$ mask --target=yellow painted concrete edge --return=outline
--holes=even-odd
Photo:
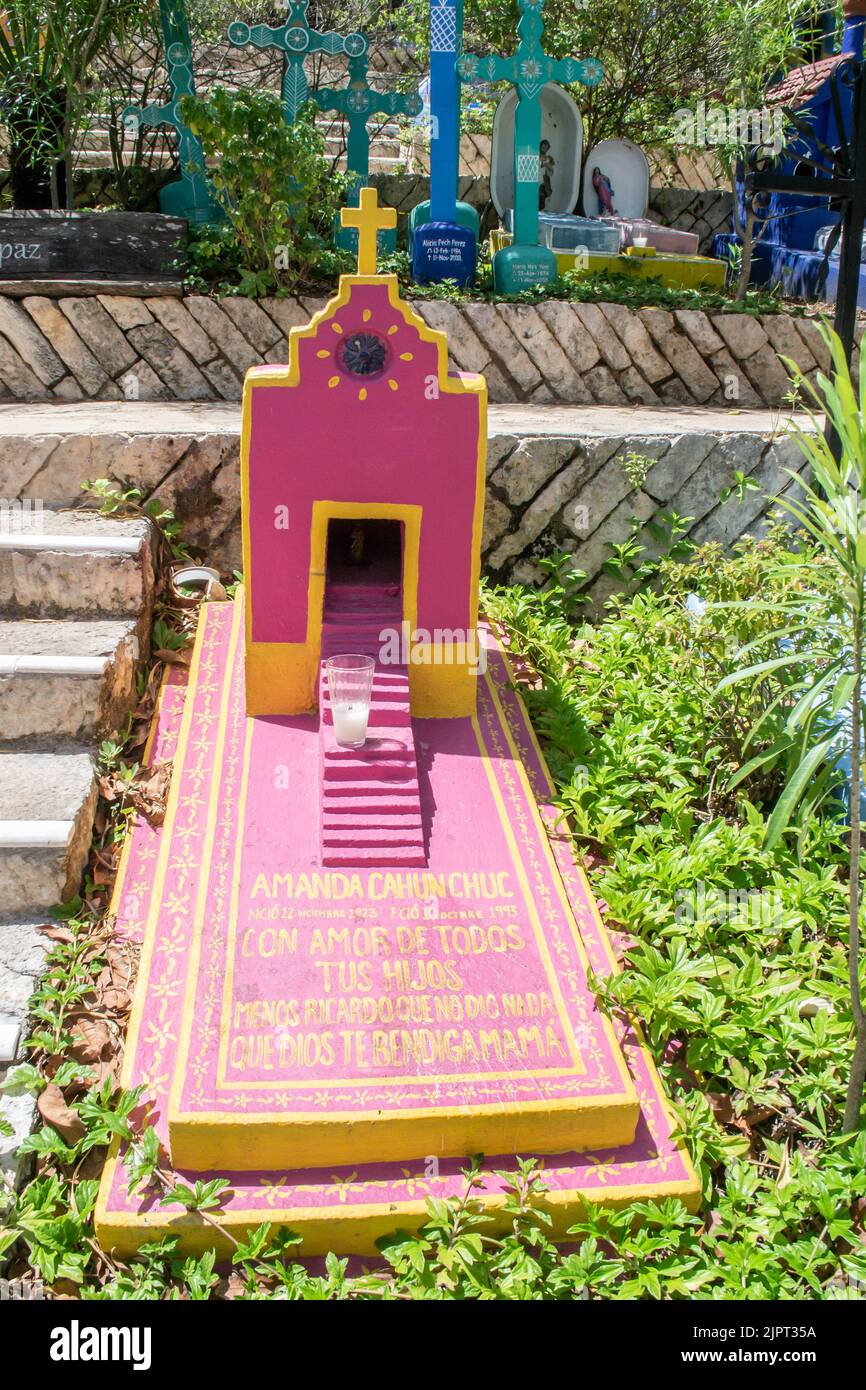
[[[212,1213],[223,1232],[191,1213],[173,1215],[164,1206],[135,1216],[97,1210],[97,1239],[105,1251],[124,1258],[133,1254],[143,1243],[178,1236],[182,1253],[199,1255],[214,1248],[220,1258],[230,1257],[235,1243],[265,1222],[289,1228],[303,1240],[298,1252],[304,1257],[327,1254],[372,1256],[377,1254],[376,1241],[397,1231],[415,1232],[429,1220],[425,1197],[437,1198],[434,1183],[430,1191],[405,1201],[388,1200],[351,1207],[340,1201],[340,1183],[335,1174],[331,1206],[269,1206]],[[595,1207],[619,1209],[633,1202],[671,1198],[680,1199],[691,1213],[699,1209],[700,1189],[694,1182],[680,1179],[612,1188],[601,1186],[591,1190],[550,1190],[538,1196],[536,1206],[551,1215],[551,1239],[566,1240],[570,1226]],[[514,1219],[504,1210],[506,1194],[494,1193],[479,1197],[485,1213],[493,1219],[485,1234],[503,1233],[510,1229]],[[418,1188],[428,1185],[421,1177],[412,1184]]]
[[[520,693],[515,674],[506,648],[500,644],[500,649],[530,741],[536,754],[553,804],[556,797],[556,789],[541,745]],[[614,952],[608,930],[599,910],[595,895],[585,870],[572,851],[574,866],[583,887],[598,930],[599,939],[611,968],[611,973],[620,974],[624,968]],[[665,1114],[672,1127],[678,1127],[678,1119],[670,1103],[664,1084],[640,1023],[633,1019],[631,1026],[644,1062],[653,1080]],[[675,1146],[690,1178],[691,1200],[686,1202],[689,1210],[696,1211],[700,1206],[701,1184],[684,1139],[680,1139]]]
[[[169,1122],[171,1157],[176,1168],[205,1173],[315,1169],[390,1162],[410,1163],[427,1154],[451,1155],[531,1153],[535,1155],[625,1147],[634,1140],[637,1102],[629,1095],[574,1098],[566,1101],[506,1102],[480,1110],[470,1106],[364,1114],[334,1111],[325,1117],[315,1115],[171,1114]]]

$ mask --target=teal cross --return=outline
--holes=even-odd
[[[176,130],[181,178],[163,188],[160,193],[160,207],[163,212],[182,217],[199,224],[222,219],[222,212],[214,202],[205,173],[205,158],[201,143],[181,118],[179,102],[184,95],[195,95],[191,42],[184,0],[160,0],[160,19],[172,98],[166,105],[150,104],[144,107],[130,106],[124,110],[122,121],[126,127],[169,125]]]
[[[383,92],[371,87],[367,81],[368,60],[366,53],[349,60],[349,82],[341,89],[322,88],[312,93],[312,98],[323,112],[337,112],[344,116],[348,125],[347,148],[347,168],[351,182],[348,194],[349,204],[357,203],[358,191],[369,183],[369,136],[367,124],[371,116],[378,114],[418,116],[424,107],[418,93]],[[357,231],[352,228],[340,228],[335,236],[337,244],[353,250],[357,243]],[[380,232],[380,250],[392,250],[395,243],[395,233]]]
[[[285,124],[293,123],[301,107],[308,98],[309,91],[304,65],[306,57],[316,52],[323,52],[333,55],[344,53],[350,58],[362,58],[368,50],[368,39],[362,34],[355,31],[344,37],[334,31],[318,32],[307,24],[308,0],[288,0],[289,15],[284,25],[277,27],[260,24],[251,26],[245,22],[237,21],[230,24],[227,32],[230,45],[238,47],[251,45],[260,49],[274,48],[282,51],[286,57],[282,86]]]
[[[367,185],[369,173],[369,137],[366,124],[374,114],[418,116],[423,108],[422,100],[417,93],[384,92],[373,88],[367,82],[368,57],[364,54],[349,61],[349,82],[341,89],[322,88],[312,93],[313,99],[323,112],[335,111],[343,115],[348,123],[347,154],[347,168],[353,176],[353,189]]]
[[[543,47],[544,22],[542,15],[544,0],[519,0],[521,15],[517,28],[519,43],[515,55],[482,57],[468,53],[458,61],[458,71],[463,82],[508,81],[517,88],[518,98],[515,125],[515,203],[514,244],[525,246],[538,246],[538,188],[540,177],[541,110],[540,95],[544,85],[551,81],[597,86],[605,75],[601,63],[593,58],[582,60],[568,57],[557,61],[546,54]]]

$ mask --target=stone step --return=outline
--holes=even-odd
[[[20,518],[22,523],[0,533],[0,613],[5,616],[40,617],[73,615],[91,618],[122,618],[148,610],[153,581],[149,522],[116,520],[83,511],[45,511]]]
[[[408,706],[409,696],[409,690],[408,681],[389,683],[380,677],[378,670],[373,681],[371,692],[372,700],[377,703],[382,701],[403,702]],[[323,679],[323,692],[327,694],[327,682]],[[380,732],[379,737],[384,738],[386,734]]]
[[[334,813],[326,810],[322,819],[323,833],[345,830],[354,830],[368,826],[370,812],[342,812]],[[424,827],[419,813],[412,812],[403,814],[390,815],[389,826],[393,820],[395,830],[420,832]]]
[[[75,152],[75,166],[82,171],[110,169],[114,166],[113,156],[108,148],[83,148]],[[402,162],[399,150],[392,152],[389,147],[382,155],[372,143],[369,159],[370,172],[386,174],[394,171]],[[170,166],[174,161],[174,153],[172,147],[156,145],[150,156],[150,161],[154,168]],[[346,155],[332,150],[330,156],[334,160],[337,170],[346,170]],[[8,169],[8,162],[0,158],[0,169]],[[339,141],[336,149],[341,148]],[[209,166],[213,161],[207,160]]]
[[[93,140],[104,140],[107,144],[110,129],[101,113],[96,113],[81,136],[80,141],[83,146]],[[392,121],[384,120],[382,124],[373,127],[377,136],[384,136],[394,138],[400,138],[400,126]],[[339,114],[321,114],[316,118],[315,125],[323,132],[329,131],[334,124],[339,121]],[[149,74],[143,71],[142,75],[149,78]]]
[[[378,633],[364,638],[356,636],[350,645],[344,638],[336,637],[327,637],[323,632],[321,655],[324,660],[330,657],[344,655],[348,653],[368,655],[378,659],[383,644]]]
[[[377,847],[394,848],[412,847],[423,851],[423,832],[421,827],[408,828],[401,824],[386,828],[360,824],[350,829],[336,829],[329,827],[323,828],[322,841],[323,849],[341,851],[350,850],[354,847],[362,849],[373,849]]]
[[[396,728],[392,730],[382,729],[374,736],[368,738],[365,749],[369,757],[375,757],[377,761],[385,760],[398,762],[414,758],[415,754],[413,741],[405,729]],[[333,733],[333,725],[328,725],[323,730],[323,750],[326,761],[350,761],[356,758],[355,750],[338,744]]]
[[[399,630],[401,615],[398,611],[393,614],[380,613],[372,614],[360,613],[354,617],[342,614],[337,617],[327,614],[324,619],[323,640],[327,637],[330,644],[339,641],[381,642],[381,635],[383,631]]]
[[[369,601],[378,603],[387,598],[400,598],[400,583],[385,584],[361,579],[349,581],[329,578],[325,602],[329,605],[343,604],[352,606]]]
[[[374,729],[400,727],[409,727],[411,723],[409,708],[405,702],[378,700],[371,704],[368,725],[368,729]],[[333,725],[333,715],[330,705],[325,705],[320,712],[323,724]]]
[[[815,428],[807,415],[784,410],[684,406],[493,404],[488,408],[488,490],[483,561],[499,578],[534,583],[543,579],[533,557],[539,540],[574,534],[574,563],[589,573],[592,602],[602,602],[613,579],[601,573],[609,542],[623,538],[639,503],[642,514],[661,507],[695,519],[689,531],[695,541],[719,540],[725,545],[744,528],[761,534],[767,498],[790,485],[785,469],[799,467],[795,444],[784,437],[789,421],[809,433]],[[169,474],[167,499],[184,518],[186,537],[226,574],[241,566],[241,539],[236,494],[221,483],[227,468],[236,477],[241,411],[239,402],[187,402],[157,400],[34,403],[25,407],[0,403],[0,497],[15,497],[21,489],[35,490],[51,505],[75,505],[84,478],[119,475],[148,490],[155,474]],[[627,480],[619,464],[632,452],[658,459],[637,499],[623,495]],[[755,478],[760,487],[743,502],[718,500],[736,468]],[[201,478],[217,481],[212,506],[199,506]],[[495,397],[495,376],[488,381]]]
[[[328,847],[326,863],[330,867],[386,868],[403,867],[425,867],[426,857],[423,846],[404,846],[392,844],[388,846],[344,848]]]
[[[374,691],[378,689],[383,692],[389,692],[392,696],[399,692],[404,692],[408,699],[409,683],[405,666],[399,665],[385,665],[377,664],[374,672],[373,687]],[[327,668],[322,673],[323,686],[326,692],[328,688]]]
[[[328,803],[334,798],[342,801],[354,798],[372,798],[393,797],[396,790],[404,797],[418,797],[418,784],[416,775],[409,778],[401,779],[396,787],[392,778],[370,777],[358,782],[335,780],[325,780],[323,787],[323,796]]]
[[[352,623],[371,625],[377,622],[393,622],[402,616],[400,596],[379,597],[378,601],[371,595],[352,600],[348,598],[327,599],[323,617],[332,625],[344,627]]]
[[[382,757],[372,749],[368,740],[359,756],[342,760],[325,758],[323,772],[325,785],[351,783],[360,788],[369,782],[387,780],[399,788],[404,785],[417,785],[416,768],[414,750],[400,759]]]
[[[368,795],[366,788],[363,794],[355,796],[345,795],[341,789],[335,788],[333,792],[329,792],[323,808],[323,814],[325,821],[331,816],[351,815],[356,818],[362,815],[370,813],[379,817],[386,816],[395,818],[416,817],[419,815],[417,796],[411,795]],[[383,789],[388,793],[393,792],[393,788],[387,786]]]
[[[136,699],[136,665],[139,653],[136,618],[90,622],[34,619],[0,620],[0,745],[79,742],[92,739],[118,727]]]
[[[97,792],[90,753],[80,750],[73,752],[0,752],[0,921],[46,911],[73,896],[78,889],[89,850]]]
[[[319,677],[321,809],[320,846],[324,866],[367,865],[423,865],[426,861],[414,738],[411,726],[408,679],[405,667],[394,668],[390,673],[398,680],[378,683],[386,694],[373,693],[368,726],[387,728],[387,734],[369,736],[361,749],[339,748],[334,733],[326,664],[321,662]],[[351,649],[357,648],[357,633],[368,620],[359,613],[350,644]],[[384,712],[400,711],[390,725],[378,724]],[[338,597],[345,598],[346,590],[341,586]],[[400,813],[391,809],[399,803]],[[336,816],[345,823],[334,824]],[[325,600],[331,598],[330,585]]]

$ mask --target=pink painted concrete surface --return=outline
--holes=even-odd
[[[184,801],[174,829],[175,841],[202,850],[190,877],[200,919],[194,1001],[185,1023],[187,1057],[177,1109],[183,1114],[244,1115],[400,1112],[446,1106],[499,1107],[518,1103],[623,1096],[629,1088],[615,1041],[588,988],[580,948],[568,922],[560,885],[488,683],[481,680],[477,731],[471,719],[414,721],[422,818],[428,843],[427,870],[387,869],[385,857],[375,866],[324,871],[310,791],[320,782],[318,720],[313,717],[246,719],[242,697],[243,651],[235,642],[228,679],[230,697],[209,737],[215,738],[212,795]],[[392,779],[363,782],[385,804],[395,792]],[[189,826],[189,810],[216,828],[199,839]],[[423,1061],[408,1053],[404,1032],[424,1050]],[[412,1000],[418,1010],[401,1019],[397,1001]],[[176,898],[170,867],[162,902]],[[470,1000],[481,1001],[478,1017],[467,1016]],[[516,1045],[521,1028],[532,1033],[527,1045]],[[380,1006],[378,1017],[349,1010]],[[458,1014],[439,1012],[456,1000]],[[453,1055],[432,1055],[442,1045]]]
[[[170,851],[161,912],[143,952],[140,982],[146,986],[146,1000],[127,1074],[127,1084],[144,1084],[151,1120],[166,1143],[168,1093],[182,1028],[182,1004],[188,966],[196,867],[205,835],[205,809],[215,771],[222,680],[230,642],[231,605],[208,606],[195,703],[189,712],[187,757],[177,770],[186,822]],[[462,1159],[441,1160],[435,1175],[420,1154],[416,1161],[328,1169],[232,1173],[223,1211],[227,1221],[287,1220],[299,1212],[331,1212],[342,1221],[353,1211],[376,1209],[393,1216],[394,1228],[401,1224],[401,1212],[416,1212],[419,1198],[456,1196],[463,1191]],[[615,1201],[618,1193],[659,1197],[670,1191],[696,1194],[696,1179],[681,1147],[671,1137],[671,1125],[658,1075],[636,1035],[619,1024],[616,1029],[640,1100],[641,1112],[634,1143],[618,1149],[557,1155],[540,1160],[549,1189],[567,1200]],[[588,887],[565,842],[554,839],[554,850],[592,969],[603,976],[614,967],[611,950]],[[544,818],[553,824],[549,785],[519,698],[508,690],[508,674],[499,650],[490,651],[490,671]],[[148,1238],[148,1223],[165,1224],[168,1217],[155,1192],[130,1193],[122,1164],[111,1162],[105,1178],[105,1219],[139,1221],[142,1241]],[[150,838],[133,835],[126,879],[139,884],[143,898],[153,880]],[[241,767],[243,728],[229,724],[223,735],[223,779],[236,786]],[[494,1195],[503,1188],[497,1173],[514,1162],[507,1154],[484,1160],[484,1191]],[[159,739],[175,737],[177,708],[175,695],[161,706]],[[119,916],[118,930],[137,934],[150,904],[138,900],[133,920]],[[213,907],[223,908],[230,889],[230,875],[216,877]],[[359,1248],[354,1238],[340,1237],[346,1226],[336,1223],[331,1247]],[[305,721],[264,721],[263,739],[274,738],[280,728]],[[242,675],[236,663],[232,681],[236,706],[242,709]],[[177,1231],[189,1231],[198,1221],[177,1211]],[[217,822],[216,841],[232,831],[230,822]],[[213,1059],[202,1053],[203,1077],[212,1075]],[[496,737],[496,721],[487,717],[485,737]],[[252,835],[266,828],[254,814]],[[200,1084],[191,1067],[190,1090]]]
[[[320,325],[314,337],[298,339],[300,387],[256,385],[256,377],[274,369],[255,369],[248,378],[253,384],[250,447],[250,501],[252,639],[258,642],[300,643],[306,639],[312,510],[314,501],[422,506],[417,625],[423,628],[469,628],[473,518],[475,503],[480,396],[476,393],[455,394],[438,391],[438,353],[389,301],[387,279],[352,287],[350,301]],[[379,334],[388,351],[383,372],[368,378],[352,377],[340,367],[340,349],[350,335],[361,332]],[[288,528],[275,528],[275,513],[289,505]]]

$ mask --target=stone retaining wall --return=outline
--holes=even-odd
[[[601,571],[610,543],[626,540],[633,517],[645,522],[664,510],[691,519],[687,528],[696,542],[715,540],[726,546],[745,531],[759,530],[771,496],[789,486],[788,468],[800,469],[803,461],[793,441],[779,436],[779,420],[768,412],[620,410],[493,405],[489,413],[486,506],[483,539],[484,567],[498,579],[541,580],[538,557],[557,549],[569,550],[588,577],[586,585],[596,605],[616,586]],[[82,482],[106,476],[134,485],[168,505],[182,522],[184,538],[226,575],[241,566],[239,459],[240,410],[238,406],[121,403],[33,407],[27,412],[0,405],[0,498],[38,500],[46,506],[80,505]],[[753,480],[755,488],[724,498],[737,472]]]
[[[453,367],[485,373],[492,402],[727,406],[735,408],[775,407],[783,403],[790,386],[778,352],[795,360],[808,375],[825,360],[815,321],[783,314],[762,316],[653,309],[629,310],[623,306],[550,301],[536,306],[420,300],[416,305],[427,322],[448,332]],[[0,295],[0,400],[240,400],[244,372],[253,364],[285,362],[288,328],[306,322],[323,299],[213,299],[202,295],[141,297],[118,295],[52,297],[35,295],[16,299]]]
[[[555,551],[567,551],[587,577],[582,586],[590,600],[590,613],[598,613],[605,599],[624,585],[601,571],[613,545],[626,540],[634,523],[660,522],[665,514],[677,514],[695,545],[714,541],[726,549],[744,533],[761,535],[772,499],[795,486],[790,473],[803,471],[805,461],[794,440],[756,423],[730,433],[703,419],[668,421],[665,428],[645,433],[639,417],[633,434],[606,432],[602,422],[580,440],[568,435],[530,438],[515,436],[505,427],[491,438],[482,551],[485,570],[495,579],[536,584],[545,580],[537,558]],[[637,525],[646,558],[660,554],[658,539]],[[742,496],[730,491],[737,472],[750,481]]]

